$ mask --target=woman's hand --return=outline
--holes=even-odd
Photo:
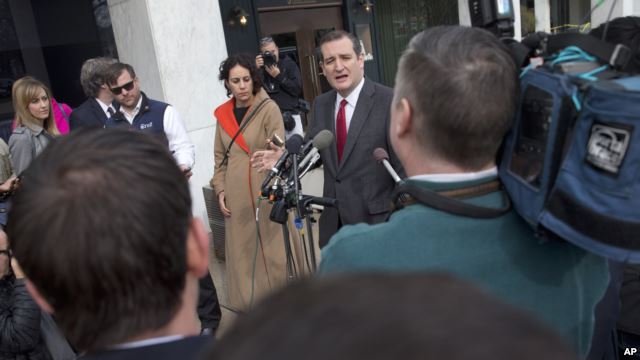
[[[231,212],[226,206],[225,194],[224,191],[223,191],[218,194],[218,196],[219,206],[223,214],[226,218],[229,218],[231,216]]]

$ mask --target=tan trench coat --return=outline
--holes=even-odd
[[[269,217],[272,207],[266,200],[257,201],[261,185],[266,175],[250,167],[250,158],[253,152],[265,149],[267,139],[277,133],[280,138],[284,138],[284,128],[281,113],[276,103],[268,99],[257,112],[232,146],[229,155],[227,164],[223,165],[222,160],[232,138],[239,128],[233,114],[234,98],[216,109],[214,113],[217,123],[214,148],[215,162],[215,170],[211,183],[217,196],[220,192],[225,191],[226,205],[231,212],[230,218],[225,218],[225,249],[228,283],[229,305],[237,310],[245,310],[264,296],[282,286],[286,281],[286,261],[282,228],[280,224],[270,221]],[[269,97],[262,88],[256,95],[252,106],[248,110],[243,121],[263,99]],[[299,244],[296,233],[292,232],[292,244]],[[259,206],[259,227],[256,223],[255,209]],[[294,253],[300,258],[300,246],[294,246]]]

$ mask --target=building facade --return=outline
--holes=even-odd
[[[111,56],[133,65],[141,82],[141,87],[150,97],[168,102],[177,108],[186,122],[189,134],[196,147],[196,163],[191,183],[195,216],[207,219],[202,190],[213,174],[213,144],[216,124],[212,114],[215,108],[227,99],[224,85],[217,80],[219,64],[231,53],[242,52],[257,54],[259,38],[269,35],[274,37],[284,55],[293,58],[302,71],[304,97],[309,101],[329,88],[318,65],[317,42],[323,34],[334,29],[342,29],[358,34],[365,52],[365,74],[369,78],[392,86],[399,56],[412,36],[426,27],[445,24],[470,25],[468,0],[432,0],[82,0],[51,1],[46,0],[0,0],[0,120],[10,121],[14,112],[11,106],[10,88],[14,80],[26,74],[33,75],[49,85],[57,99],[74,107],[80,104],[84,98],[79,83],[80,66],[85,59],[97,56]],[[608,0],[592,11],[599,0],[514,0],[516,38],[531,31],[563,31],[588,28],[585,23],[595,26],[606,20],[613,0]],[[611,16],[640,15],[640,3],[633,0],[618,0]]]

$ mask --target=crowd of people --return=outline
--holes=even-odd
[[[319,152],[324,175],[323,196],[338,200],[336,207],[324,207],[319,224],[321,255],[319,273],[292,285],[288,284],[285,234],[288,227],[294,262],[302,266],[305,253],[293,221],[281,226],[268,218],[273,205],[259,196],[265,176],[286,151],[271,139],[304,134],[297,106],[302,90],[299,70],[289,58],[281,58],[273,37],[266,37],[259,43],[260,55],[233,54],[221,63],[218,76],[230,99],[215,108],[214,172],[210,181],[225,219],[225,242],[229,308],[241,314],[229,332],[212,341],[222,314],[208,267],[209,237],[201,221],[192,215],[189,184],[196,153],[176,107],[147,97],[132,66],[104,57],[85,61],[79,78],[88,99],[68,116],[69,134],[54,118],[53,96],[47,86],[30,76],[18,80],[12,88],[16,120],[1,169],[0,223],[8,236],[0,235],[0,359],[59,359],[61,354],[51,352],[51,336],[41,330],[41,319],[53,319],[59,342],[88,359],[268,359],[301,357],[310,359],[467,358],[496,359],[609,359],[616,354],[615,325],[602,325],[602,318],[617,316],[618,307],[603,302],[607,295],[616,297],[614,267],[603,258],[563,241],[540,242],[531,229],[509,206],[497,177],[496,158],[502,139],[511,126],[518,99],[518,71],[505,45],[485,30],[457,26],[437,26],[416,34],[401,57],[393,90],[365,77],[362,43],[351,33],[336,29],[319,39],[320,66],[332,89],[314,99],[305,141],[328,129],[336,141]],[[462,202],[495,210],[496,216],[476,219],[413,202],[396,209],[391,206],[395,180],[371,156],[378,147],[387,152],[390,164],[414,191],[425,189]],[[633,292],[639,281],[635,268],[628,268],[623,289]],[[624,336],[630,347],[638,339],[633,321],[625,321]],[[617,34],[614,22],[609,35]]]

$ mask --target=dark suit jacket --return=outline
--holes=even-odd
[[[78,107],[79,108],[74,109],[70,116],[69,123],[70,121],[70,130],[75,130],[81,127],[96,126],[103,127],[107,119],[107,117],[95,98],[89,98]]]
[[[170,360],[178,359],[183,360],[200,359],[202,351],[206,348],[213,342],[213,336],[196,336],[194,337],[189,337],[179,340],[166,343],[128,349],[120,349],[97,352],[78,358],[84,360],[131,360],[148,359],[161,360],[165,359]]]
[[[363,222],[372,224],[384,221],[390,210],[390,195],[395,183],[383,166],[375,161],[372,154],[375,148],[380,147],[389,152],[391,164],[403,178],[404,173],[399,162],[392,149],[389,139],[390,109],[393,96],[392,89],[366,79],[360,94],[349,127],[342,162],[338,164],[335,140],[332,145],[320,152],[322,162],[324,166],[324,183],[323,196],[338,199],[338,208],[325,208],[320,219],[320,246],[326,245],[333,234],[338,230],[339,224],[353,224]],[[335,114],[336,91],[333,90],[319,96],[314,100],[312,122],[307,133],[307,138],[312,138],[321,130],[328,129],[335,135]]]

